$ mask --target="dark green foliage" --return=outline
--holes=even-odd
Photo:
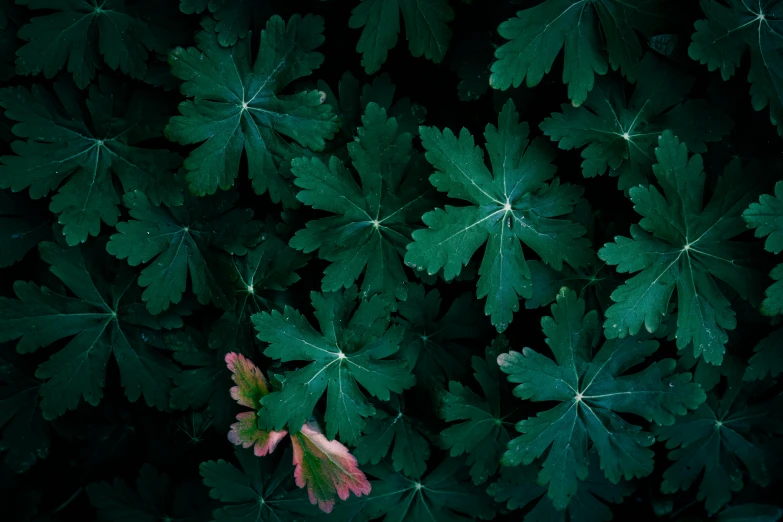
[[[259,520],[303,520],[307,517],[316,515],[318,511],[308,502],[304,491],[292,488],[292,477],[291,452],[287,451],[274,457],[259,459],[248,450],[236,449],[235,456],[241,466],[240,470],[233,464],[223,460],[202,462],[199,469],[205,485],[210,488],[209,496],[220,501],[224,506],[213,510],[212,517],[217,522],[239,522]]]
[[[613,176],[619,176],[618,184],[620,189],[627,190],[638,184],[647,184],[658,138],[665,129],[674,132],[694,152],[706,152],[705,142],[716,142],[729,131],[731,123],[719,108],[711,106],[703,99],[683,100],[693,85],[693,79],[685,76],[675,67],[656,58],[654,54],[648,52],[641,62],[634,92],[629,97],[624,91],[625,85],[620,78],[600,78],[583,105],[579,107],[563,104],[560,113],[555,113],[541,123],[541,129],[564,150],[586,146],[582,152],[582,173],[586,178],[605,174],[609,168]]]
[[[400,326],[390,326],[391,299],[386,296],[374,296],[366,300],[357,300],[358,290],[350,286],[347,290],[321,294],[312,291],[311,297],[314,310],[321,332],[316,331],[302,314],[288,306],[281,312],[262,313],[252,316],[260,340],[270,345],[263,353],[268,357],[283,361],[310,361],[307,365],[280,378],[282,389],[263,398],[259,423],[277,431],[288,425],[290,430],[295,430],[310,418],[319,399],[325,392],[327,396],[325,415],[327,436],[334,438],[339,432],[341,441],[354,445],[364,428],[364,418],[375,414],[375,409],[360,389],[365,389],[369,394],[387,402],[391,393],[400,393],[414,384],[415,380],[404,360],[389,358],[398,351],[403,332]]]
[[[511,351],[498,356],[498,363],[510,382],[519,384],[513,390],[514,395],[524,400],[541,401],[558,401],[558,405],[520,422],[515,426],[522,435],[510,441],[500,463],[508,466],[529,465],[546,453],[538,479],[539,484],[548,486],[548,496],[559,511],[567,507],[578,489],[578,481],[587,479],[589,466],[588,441],[592,443],[606,478],[615,485],[622,477],[627,480],[648,475],[653,471],[653,453],[649,448],[654,442],[654,436],[622,418],[619,414],[632,414],[664,426],[672,425],[676,417],[696,408],[706,399],[699,384],[691,382],[691,373],[674,373],[676,362],[672,359],[664,359],[629,374],[628,370],[636,367],[657,350],[660,343],[641,336],[601,342],[596,311],[585,312],[585,303],[568,289],[563,289],[552,307],[552,316],[542,319],[542,329],[547,337],[546,342],[555,357],[554,361],[525,346],[522,352]]]
[[[358,441],[354,452],[359,463],[364,464],[368,463],[377,464],[391,452],[391,460],[395,471],[402,472],[406,477],[419,478],[426,469],[426,462],[431,453],[427,434],[423,433],[419,421],[405,414],[403,401],[393,396],[387,408],[379,407],[365,425],[365,435]]]
[[[52,78],[61,70],[67,68],[77,86],[82,89],[88,86],[103,61],[110,69],[119,70],[133,78],[143,78],[147,68],[147,60],[149,52],[165,52],[166,44],[163,28],[152,25],[146,12],[153,4],[131,0],[26,0],[22,2],[28,9],[39,10],[28,23],[19,30],[18,37],[28,43],[17,49],[16,71],[20,74],[42,74],[47,78]]]
[[[111,483],[105,482],[88,484],[86,490],[92,504],[98,512],[98,520],[108,522],[135,522],[161,520],[186,520],[194,522],[206,522],[210,520],[209,502],[205,500],[203,486],[196,484],[186,484],[174,489],[167,475],[161,474],[150,464],[144,463],[135,482],[135,492],[123,479],[115,478]]]
[[[332,156],[326,164],[317,158],[296,158],[292,163],[295,185],[300,188],[296,198],[306,205],[338,215],[308,222],[306,228],[297,232],[291,240],[291,246],[307,253],[318,250],[319,256],[333,263],[324,271],[322,290],[329,292],[349,287],[364,273],[361,288],[364,297],[384,292],[402,301],[406,300],[408,279],[403,269],[402,256],[423,210],[431,207],[431,198],[424,177],[425,171],[421,162],[413,158],[411,134],[401,131],[399,124],[374,102],[369,102],[362,116],[362,126],[357,129],[358,139],[348,145],[348,152],[362,185],[357,185],[351,173],[339,158]]]
[[[0,520],[18,522],[467,522],[483,520],[538,522],[783,522],[783,232],[783,0],[0,0]]]
[[[638,225],[631,225],[631,238],[619,236],[599,250],[598,257],[622,272],[639,272],[611,294],[614,304],[606,312],[604,327],[607,338],[620,338],[638,333],[643,325],[648,332],[656,332],[669,311],[669,302],[676,287],[677,303],[676,343],[679,350],[692,347],[694,357],[702,356],[709,363],[719,365],[722,361],[729,330],[736,328],[737,322],[730,301],[717,281],[723,282],[741,298],[757,301],[762,279],[754,268],[757,249],[753,243],[743,245],[733,239],[745,228],[740,214],[756,196],[763,181],[756,163],[744,168],[737,159],[730,162],[716,183],[710,200],[705,197],[706,179],[701,155],[688,156],[686,147],[670,131],[665,131],[655,151],[657,163],[653,168],[656,183],[648,187],[638,186],[630,190],[630,197],[635,209],[642,217]]]
[[[13,134],[28,141],[15,141],[11,147],[15,155],[0,157],[0,187],[20,191],[29,187],[30,198],[39,199],[60,186],[58,193],[51,199],[50,210],[59,215],[58,222],[64,226],[64,232],[69,246],[85,242],[90,235],[98,236],[101,222],[111,226],[116,225],[120,213],[118,206],[121,196],[111,174],[117,176],[124,192],[144,191],[157,203],[181,204],[181,189],[171,187],[168,179],[181,160],[166,150],[137,145],[160,135],[162,121],[151,100],[140,90],[131,90],[116,82],[106,79],[90,86],[87,99],[67,81],[54,83],[54,96],[43,87],[34,84],[31,90],[24,87],[8,87],[0,90],[0,106],[6,109],[5,116],[17,122],[13,127]]]
[[[199,195],[212,194],[219,188],[225,190],[234,184],[244,149],[254,190],[259,194],[268,191],[273,201],[291,205],[295,203],[290,183],[277,173],[280,161],[300,154],[301,146],[320,151],[338,129],[338,123],[320,91],[300,92],[294,95],[280,94],[291,82],[308,75],[323,62],[323,55],[315,51],[323,41],[321,17],[295,15],[287,24],[278,16],[271,17],[262,33],[258,52],[253,56],[248,38],[244,39],[229,47],[222,46],[215,31],[215,23],[207,18],[196,38],[198,47],[176,48],[170,54],[171,74],[184,81],[180,89],[185,96],[193,99],[180,103],[180,115],[172,118],[166,130],[166,136],[171,140],[186,145],[202,143],[184,162],[191,191]]]
[[[188,195],[181,206],[156,206],[142,191],[127,192],[123,201],[133,219],[117,224],[117,233],[112,235],[106,247],[107,252],[136,266],[150,262],[140,273],[138,284],[146,288],[141,296],[151,314],[158,314],[181,302],[189,275],[191,289],[201,304],[212,302],[221,309],[232,310],[237,305],[232,283],[240,274],[230,272],[231,256],[247,254],[248,248],[262,241],[262,223],[252,220],[253,212],[248,209],[232,208],[239,196],[231,191],[201,198]]]
[[[41,386],[43,417],[51,419],[77,407],[82,398],[90,404],[97,405],[103,396],[108,359],[112,353],[118,363],[126,395],[130,401],[136,401],[143,395],[147,404],[164,410],[168,409],[168,396],[176,366],[147,343],[145,331],[182,327],[182,316],[191,313],[187,307],[178,307],[156,316],[149,314],[141,301],[140,290],[135,283],[136,277],[131,270],[111,261],[99,242],[87,247],[67,247],[49,242],[39,244],[41,258],[50,266],[50,270],[68,290],[57,291],[31,282],[17,281],[14,285],[15,299],[0,297],[0,343],[18,339],[17,349],[18,353],[30,353],[65,338],[71,338],[68,343],[37,368],[36,377],[45,381]]]
[[[695,481],[699,481],[697,500],[704,500],[707,511],[713,514],[731,500],[733,493],[741,490],[746,479],[762,486],[767,486],[772,478],[768,463],[771,457],[765,438],[770,435],[783,433],[783,421],[776,415],[769,415],[770,411],[779,410],[781,403],[779,398],[771,404],[751,404],[747,403],[754,387],[740,382],[742,372],[731,359],[725,365],[727,388],[722,394],[713,390],[702,405],[696,411],[678,419],[673,425],[660,427],[658,431],[659,439],[666,442],[666,448],[674,450],[669,453],[669,460],[676,461],[664,472],[661,490],[666,494],[690,488]]]

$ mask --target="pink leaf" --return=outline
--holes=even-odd
[[[357,496],[370,494],[371,486],[365,475],[359,468],[355,457],[351,455],[346,447],[336,440],[330,441],[321,433],[319,427],[314,422],[303,425],[299,433],[292,435],[296,483],[300,488],[307,487],[311,504],[317,504],[322,511],[330,513],[337,497],[346,501],[351,491]]]
[[[267,455],[272,453],[280,441],[287,435],[287,431],[265,431],[258,428],[257,423],[258,418],[256,412],[244,412],[237,415],[238,422],[231,425],[231,430],[228,435],[228,440],[235,445],[242,445],[245,449],[254,446],[254,454],[259,457]]]
[[[257,410],[261,407],[259,399],[269,393],[267,381],[262,373],[251,361],[240,354],[232,352],[226,355],[225,359],[228,368],[233,373],[232,380],[237,384],[230,389],[231,396],[241,405]]]

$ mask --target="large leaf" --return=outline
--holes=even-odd
[[[181,307],[157,316],[150,315],[144,307],[133,275],[126,266],[115,263],[102,252],[102,246],[65,248],[53,243],[45,242],[38,246],[41,256],[52,272],[72,292],[70,296],[30,282],[17,281],[13,286],[18,300],[0,297],[0,342],[18,339],[17,352],[28,354],[62,339],[71,338],[64,347],[39,366],[34,376],[44,381],[40,391],[42,398],[41,407],[45,418],[51,419],[76,408],[82,399],[95,407],[102,399],[109,356],[114,354],[126,396],[133,403],[143,396],[147,405],[167,411],[172,377],[176,372],[176,366],[145,343],[146,331],[182,327],[180,314],[189,311]]]
[[[695,29],[688,52],[691,58],[707,65],[710,71],[720,70],[722,78],[726,80],[732,77],[746,52],[750,55],[750,69],[748,75],[752,108],[760,110],[769,105],[771,122],[777,126],[779,134],[783,133],[783,35],[783,2],[776,0],[701,0],[700,4],[707,18],[696,22]]]
[[[429,180],[440,192],[448,192],[449,197],[466,201],[470,205],[458,207],[447,206],[427,213],[421,218],[429,228],[415,231],[404,261],[410,266],[434,275],[443,267],[446,281],[456,277],[481,246],[487,243],[477,285],[477,297],[486,299],[485,311],[499,332],[505,331],[519,307],[519,299],[532,297],[530,270],[523,253],[521,243],[529,247],[556,270],[560,270],[565,262],[575,267],[585,265],[593,257],[583,227],[565,218],[581,198],[583,188],[559,182],[554,176],[553,154],[541,140],[528,141],[528,124],[520,122],[512,100],[508,100],[500,113],[498,127],[488,123],[484,133],[492,171],[485,166],[483,150],[475,146],[473,137],[464,127],[457,138],[450,129],[421,128],[422,143],[427,151],[426,158],[437,169]]]
[[[546,453],[538,479],[538,484],[548,487],[548,496],[558,510],[564,509],[578,491],[578,482],[587,479],[589,466],[588,441],[596,448],[601,468],[611,483],[649,475],[653,470],[653,452],[649,449],[655,437],[618,414],[631,414],[661,425],[671,425],[677,416],[697,407],[705,400],[705,394],[698,384],[691,382],[691,373],[674,374],[676,362],[670,358],[654,362],[632,374],[627,371],[640,364],[658,349],[658,341],[629,337],[619,340],[608,340],[594,353],[598,340],[598,317],[595,311],[585,312],[585,303],[570,289],[563,289],[552,307],[552,316],[542,318],[542,327],[555,360],[548,358],[529,348],[500,355],[497,362],[511,383],[521,383],[514,388],[513,394],[522,400],[557,402],[556,406],[518,423],[516,427],[522,435],[510,441],[502,460],[503,465],[528,465]]]
[[[38,85],[0,89],[0,103],[9,119],[19,122],[13,126],[14,135],[27,141],[15,141],[11,147],[15,155],[0,158],[0,187],[20,191],[28,187],[31,198],[39,199],[60,186],[49,207],[58,217],[69,245],[75,245],[99,234],[101,221],[112,227],[118,222],[120,197],[112,173],[119,180],[121,188],[126,192],[136,190],[147,191],[157,203],[181,204],[181,191],[169,186],[167,180],[180,162],[179,157],[162,149],[149,149],[138,146],[144,141],[161,135],[154,101],[142,95],[142,91],[102,79],[97,85],[92,85],[85,104],[81,94],[68,82],[54,83],[55,95]]]
[[[348,150],[361,183],[360,187],[339,158],[332,156],[327,165],[318,158],[301,158],[293,160],[292,167],[296,185],[302,189],[296,196],[304,204],[336,215],[311,221],[291,239],[291,246],[307,253],[318,250],[319,256],[332,263],[324,271],[321,290],[328,292],[351,286],[364,273],[361,289],[364,296],[380,293],[392,294],[400,300],[406,300],[408,280],[401,259],[422,212],[432,206],[420,162],[411,161],[412,153],[411,135],[400,131],[397,120],[387,117],[385,110],[372,102],[367,105],[356,141],[348,144]]]
[[[354,445],[364,427],[364,418],[374,414],[375,410],[360,388],[382,400],[389,400],[392,392],[399,393],[413,385],[415,380],[404,360],[393,360],[388,357],[397,352],[404,330],[398,326],[389,327],[390,300],[380,295],[357,303],[357,289],[353,286],[345,291],[322,294],[310,293],[321,333],[314,329],[302,314],[287,305],[283,312],[274,311],[254,315],[252,319],[260,340],[271,344],[264,352],[266,356],[283,362],[304,361],[309,362],[299,369],[286,373],[282,381],[282,390],[273,392],[261,400],[260,425],[279,430],[287,426],[292,433],[309,420],[317,403],[323,394],[327,394],[325,418],[327,436],[331,439],[339,434],[341,441]]]
[[[490,84],[494,88],[504,90],[512,86],[517,87],[525,80],[528,87],[535,87],[550,70],[555,59],[564,47],[563,83],[568,84],[568,97],[574,106],[581,106],[594,86],[596,75],[606,74],[610,64],[613,70],[619,69],[629,81],[635,81],[643,48],[637,33],[648,36],[664,22],[662,0],[546,0],[538,5],[519,11],[515,17],[500,24],[498,34],[510,41],[496,49]]]
[[[625,85],[620,78],[601,77],[581,107],[562,104],[560,113],[554,113],[540,124],[542,131],[558,144],[561,149],[582,148],[582,172],[585,177],[603,175],[610,169],[611,175],[619,177],[619,188],[626,191],[635,185],[646,184],[654,158],[654,149],[662,132],[667,129],[675,133],[686,145],[691,152],[706,152],[705,142],[719,141],[731,128],[731,121],[720,109],[701,99],[684,100],[695,80],[648,52],[641,62],[635,89],[630,98],[626,100]]]
[[[180,302],[185,291],[188,275],[190,275],[191,289],[201,304],[212,302],[218,307],[228,310],[233,309],[236,303],[230,272],[227,268],[231,262],[230,255],[244,255],[262,239],[263,223],[252,220],[253,210],[232,207],[239,200],[236,192],[223,192],[207,197],[200,198],[187,194],[183,205],[170,207],[156,206],[143,192],[136,191],[125,194],[123,200],[132,219],[117,225],[117,233],[112,235],[106,247],[108,252],[120,259],[126,259],[132,267],[153,261],[141,271],[137,284],[146,288],[141,296],[151,314],[157,314]]]
[[[277,15],[270,18],[261,34],[258,52],[253,61],[248,37],[229,47],[223,47],[218,40],[213,21],[207,19],[202,24],[204,29],[196,35],[197,48],[176,48],[169,54],[173,75],[183,80],[180,92],[191,99],[179,105],[180,115],[173,117],[166,129],[166,137],[183,145],[200,144],[184,161],[191,192],[199,195],[212,194],[219,188],[229,189],[237,177],[243,150],[247,157],[249,175],[256,193],[262,194],[268,190],[273,201],[290,205],[295,204],[294,194],[289,181],[277,174],[280,162],[305,147],[320,151],[339,128],[338,122],[329,105],[322,104],[325,98],[320,91],[303,91],[296,94],[281,94],[293,81],[308,75],[323,62],[323,55],[315,51],[323,41],[323,20],[319,17],[294,15],[287,24]]]
[[[29,23],[20,29],[18,36],[27,43],[17,50],[16,70],[20,74],[38,74],[42,72],[46,78],[52,78],[66,65],[78,88],[85,88],[95,76],[95,70],[104,63],[109,67],[137,79],[143,78],[147,70],[147,60],[149,52],[165,52],[165,42],[160,27],[149,24],[149,13],[139,3],[125,0],[27,0],[23,2],[28,9],[54,11],[31,19]],[[156,4],[156,9],[163,9],[165,5]]]
[[[639,272],[611,294],[614,303],[606,312],[604,330],[608,339],[637,334],[643,325],[648,332],[655,332],[670,312],[669,305],[676,287],[677,293],[676,345],[681,350],[691,345],[695,357],[701,356],[711,364],[721,364],[729,331],[736,327],[735,313],[718,281],[724,282],[744,299],[758,300],[764,277],[752,268],[757,252],[755,244],[732,241],[746,228],[740,214],[758,193],[762,181],[753,166],[743,169],[738,158],[728,164],[714,189],[709,203],[703,204],[706,178],[700,154],[688,158],[687,147],[668,131],[664,131],[655,152],[658,163],[652,167],[656,183],[648,187],[638,186],[629,191],[634,208],[642,217],[638,225],[631,225],[631,238],[618,236],[599,251],[599,258],[617,267],[618,272]]]
[[[437,63],[441,63],[448,48],[452,33],[447,24],[454,18],[454,13],[447,0],[362,0],[353,10],[348,23],[350,27],[355,29],[362,28],[362,33],[356,47],[356,51],[362,54],[362,64],[367,74],[374,74],[386,60],[389,51],[395,47],[400,29],[400,11],[404,20],[406,36],[411,54],[415,57],[423,56]]]

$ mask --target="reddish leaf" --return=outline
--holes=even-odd
[[[232,379],[237,385],[231,388],[230,392],[232,397],[241,405],[257,410],[261,408],[260,402],[260,398],[269,393],[267,381],[260,370],[248,359],[242,355],[232,352],[226,355],[225,359],[228,368],[232,373]]]
[[[267,455],[272,453],[279,442],[285,438],[287,431],[265,431],[258,428],[257,423],[258,418],[256,412],[244,412],[237,415],[238,422],[231,425],[231,430],[228,435],[228,440],[235,445],[241,445],[245,448],[254,447],[254,454],[259,457]]]
[[[307,487],[311,504],[317,504],[322,511],[330,513],[335,503],[336,497],[346,501],[351,491],[357,496],[370,494],[371,486],[365,475],[359,468],[355,457],[351,455],[346,447],[336,440],[330,441],[322,434],[315,423],[304,424],[299,433],[292,435],[296,483],[300,488]]]

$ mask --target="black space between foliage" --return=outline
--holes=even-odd
[[[84,402],[48,423],[49,453],[21,474],[0,461],[0,502],[3,520],[34,522],[69,520],[166,521],[212,520],[212,511],[228,505],[210,498],[199,474],[199,463],[223,459],[239,467],[225,427],[213,427],[205,407],[164,412],[126,397],[118,363],[109,356],[101,404],[92,406]],[[562,150],[539,129],[539,124],[569,102],[567,86],[562,83],[564,60],[562,51],[538,85],[501,91],[490,88],[476,101],[459,100],[457,68],[465,61],[494,61],[491,51],[507,41],[498,34],[497,26],[521,10],[541,5],[541,0],[448,0],[454,11],[451,45],[442,63],[410,55],[401,19],[401,35],[377,74],[367,76],[355,48],[362,30],[348,28],[348,21],[359,0],[264,0],[251,17],[250,48],[255,58],[265,21],[275,13],[287,21],[293,14],[323,16],[325,42],[317,50],[326,58],[321,66],[282,92],[291,94],[322,80],[334,91],[346,70],[352,72],[361,86],[386,73],[396,87],[395,101],[404,97],[427,109],[423,125],[455,131],[466,128],[483,149],[485,125],[498,125],[498,113],[511,98],[522,122],[530,124],[530,135],[552,151],[559,181],[582,187],[595,219],[595,234],[587,236],[595,252],[618,236],[628,237],[641,218],[613,176],[582,177],[582,147]],[[764,187],[747,202],[758,202],[758,194],[771,194],[780,178],[781,139],[770,119],[769,107],[753,111],[748,92],[749,56],[745,52],[741,65],[728,81],[687,56],[695,21],[706,18],[698,2],[662,1],[671,13],[656,34],[673,35],[679,43],[670,57],[656,56],[695,80],[686,97],[705,99],[734,122],[731,130],[702,154],[706,179],[703,201],[708,202],[726,165],[733,159],[760,161]],[[528,310],[523,299],[503,335],[509,342],[506,347],[483,310],[486,299],[476,299],[476,274],[486,246],[482,244],[461,276],[447,284],[442,278],[426,278],[426,291],[437,289],[442,298],[441,314],[466,293],[479,303],[470,316],[478,335],[459,341],[469,355],[484,359],[486,347],[493,346],[491,361],[499,353],[529,348],[552,359],[541,320],[553,314],[550,304]],[[624,502],[606,501],[616,521],[639,520],[696,521],[710,519],[703,498],[697,498],[701,476],[686,490],[664,495],[660,489],[673,447],[657,441],[653,446],[655,468],[650,474],[624,485]],[[781,468],[781,423],[749,437],[765,449],[769,480],[763,488],[752,480],[742,463],[738,466],[745,487],[735,487],[717,519],[768,522],[783,518]],[[258,221],[271,217],[280,227],[285,242],[310,222],[328,214],[306,205],[285,210],[267,194],[256,194],[248,177],[247,155],[243,154],[234,186],[239,198],[231,207],[252,210]],[[444,421],[438,410],[449,388],[433,389],[421,381],[404,393],[405,416],[430,440],[427,472],[450,460],[449,449],[437,445],[438,434],[454,423]],[[727,366],[745,367],[756,346],[765,339],[779,340],[779,317],[765,317],[729,289],[728,294],[738,327],[729,331]],[[167,476],[171,486],[157,488],[156,508],[129,509],[142,502],[129,493],[124,501],[97,506],[88,493],[88,485],[122,479],[133,492],[145,462]],[[297,273],[301,279],[285,290],[270,290],[264,295],[276,305],[296,308],[319,331],[311,302],[311,292],[320,292],[323,275],[331,263],[314,251]],[[15,299],[14,281],[31,281],[64,294],[63,286],[34,248],[21,261],[0,269],[0,298]],[[113,71],[99,58],[97,73],[129,88],[154,93],[154,110],[166,119],[178,115],[178,104],[188,98],[177,89],[165,90]],[[30,353],[16,353],[16,339],[0,344],[0,363],[13,365],[34,381],[36,368],[68,343],[70,335]],[[562,400],[549,397],[543,405],[515,397],[506,378],[512,370],[496,369],[504,409],[514,423],[554,407]],[[183,314],[183,331],[196,332],[205,346],[211,326],[225,313],[213,303],[198,305],[189,283],[183,299],[193,307],[191,315]],[[165,22],[181,47],[193,47],[201,18],[209,15],[179,13],[176,0],[168,0]],[[752,384],[751,406],[765,405],[771,424],[782,422],[780,374]],[[669,320],[654,336],[662,346],[653,354],[619,375],[637,373],[652,363],[680,358],[674,339],[676,313],[670,307]],[[258,342],[247,352],[269,378],[306,366],[304,361],[282,362],[262,355],[267,343]],[[19,27],[52,9],[36,11],[0,0],[0,30],[5,11],[10,24]],[[56,187],[45,198],[31,201],[27,189],[19,191],[31,215],[47,226],[59,218],[47,209]],[[54,79],[18,74],[0,80],[0,87],[41,85],[50,90],[56,79],[68,79],[63,70]],[[620,409],[617,417],[670,440],[681,427],[657,428],[632,411]],[[486,499],[498,520],[521,520],[530,510],[517,511],[497,494]],[[9,373],[0,373],[0,460],[4,458],[3,421],[10,408]],[[201,143],[184,146],[160,136],[140,143],[143,148],[170,150],[184,158]],[[708,393],[708,397],[726,397],[743,382],[727,369]],[[144,339],[168,362],[175,358],[160,332],[149,331]],[[108,262],[94,271],[122,271],[137,275],[149,262],[134,267],[107,254]],[[457,380],[483,398],[468,356]],[[335,512],[323,520],[368,520],[349,511],[354,504],[338,502]],[[755,258],[755,268],[766,277],[779,260],[766,251]],[[432,203],[425,211],[466,203],[433,190]],[[7,135],[8,121],[0,117],[0,155],[14,155]],[[116,230],[101,222],[100,237],[89,236],[85,245],[103,245]],[[733,240],[761,246],[752,229],[741,231]],[[637,274],[617,273],[614,264],[603,267],[601,272],[622,282]],[[604,307],[597,310],[599,341],[591,355],[603,344]],[[520,479],[522,487],[542,489],[532,499],[547,491],[535,485],[536,472]],[[599,521],[584,514],[596,506],[586,505],[582,514],[569,512],[572,521]],[[595,452],[591,452],[590,479],[601,476]],[[410,285],[423,284],[410,267],[404,267]],[[750,509],[748,518],[729,518],[738,506]],[[120,223],[132,219],[127,208],[118,201]],[[675,372],[691,371],[694,362],[684,357]],[[11,38],[10,48],[0,41],[0,51],[17,49],[23,42]],[[282,459],[283,448],[264,458],[276,464]],[[590,294],[586,310],[595,310],[600,299]],[[502,475],[498,473],[475,489],[485,490]],[[314,413],[324,426],[324,399]],[[531,248],[523,247],[526,259],[541,261]],[[449,510],[437,522],[462,519]],[[627,101],[635,86],[622,78]],[[711,377],[693,370],[705,389]],[[222,415],[232,419],[239,410],[232,404]],[[412,148],[423,153],[422,139],[415,135]],[[424,180],[436,169],[424,160]],[[360,464],[374,482],[373,465]],[[620,73],[611,70],[606,77],[621,81]],[[655,52],[642,37],[643,52]],[[13,213],[0,207],[0,220]],[[155,3],[138,2],[147,9],[156,9]],[[112,176],[119,195],[123,192],[116,176]],[[545,514],[538,521],[562,520]],[[391,466],[391,450],[381,465]],[[510,438],[521,435],[509,425]],[[12,231],[0,223],[0,235]],[[459,478],[470,481],[466,469]],[[763,289],[773,283],[765,278]],[[215,392],[228,394],[228,387]]]

